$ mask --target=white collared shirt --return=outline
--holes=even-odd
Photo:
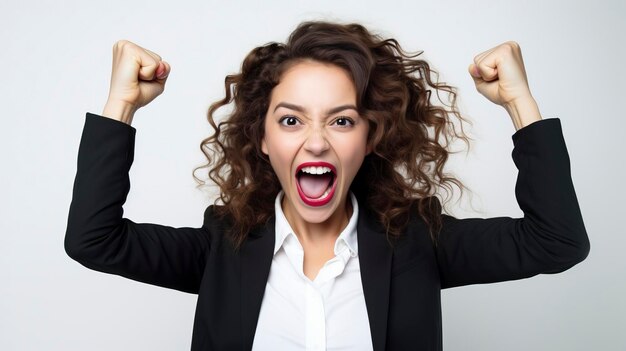
[[[358,204],[354,195],[350,193],[353,212],[348,224],[336,240],[334,248],[335,257],[326,262],[312,282],[303,272],[304,250],[285,217],[281,207],[282,191],[277,196],[275,202],[275,241],[274,254],[263,299],[253,344],[252,351],[279,350],[304,350],[308,351],[329,350],[373,350],[369,323],[360,273],[356,224],[358,216]]]

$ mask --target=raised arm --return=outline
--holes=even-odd
[[[511,118],[516,130],[520,129],[532,123],[542,119],[537,105],[530,91],[520,47],[515,41],[507,41],[476,56],[473,63],[467,68],[475,84],[477,90],[490,101],[505,108]]]
[[[523,218],[500,217],[483,219],[479,218],[459,219],[444,215],[443,226],[436,251],[443,288],[470,284],[495,282],[529,277],[542,273],[555,273],[563,271],[582,261],[588,254],[590,245],[571,178],[569,159],[559,119],[552,118],[539,121],[520,129],[513,135],[514,149],[512,154],[515,164],[519,171],[515,191],[518,203],[524,214]]]
[[[145,87],[143,81],[135,80],[139,99],[123,99],[119,89],[114,88],[115,83],[122,86],[115,74],[123,70],[133,72],[133,67],[125,57],[134,60],[142,55],[136,53],[136,46],[130,46],[132,50],[123,54],[119,52],[120,48],[117,44],[114,50],[114,62],[111,93],[105,111],[109,118],[87,113],[79,149],[77,169],[65,240],[65,248],[68,255],[88,268],[119,275],[147,283],[193,293],[198,291],[206,260],[205,256],[209,249],[209,234],[205,227],[197,228],[177,228],[147,223],[136,223],[123,217],[123,206],[130,188],[128,173],[133,161],[136,129],[129,125],[137,108],[150,101],[161,92],[164,80],[147,82]],[[163,64],[149,63],[153,68],[151,73],[143,61],[136,61],[135,72],[139,77],[142,69],[147,71],[143,77],[149,80]]]
[[[504,107],[508,112],[517,131],[512,137],[514,145],[512,157],[519,171],[515,191],[518,203],[524,214],[523,218],[502,217],[485,219],[480,218],[460,219],[445,215],[437,249],[437,256],[443,287],[492,282],[524,278],[543,273],[556,273],[568,269],[588,256],[590,247],[571,177],[569,156],[562,133],[560,120],[555,118],[542,120],[536,103],[530,94],[520,49],[516,42],[506,42],[476,56],[469,69],[478,91],[491,101]]]
[[[102,114],[103,116],[123,122],[130,125],[136,110],[148,104],[164,91],[165,84],[171,70],[170,65],[157,54],[126,40],[122,40],[115,43],[113,47],[112,72],[108,99]]]

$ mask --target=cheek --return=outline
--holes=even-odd
[[[281,136],[269,136],[264,141],[264,151],[268,156],[273,169],[281,182],[285,182],[291,175],[291,169],[295,159],[298,149],[298,142],[293,138]]]
[[[277,177],[282,189],[286,189],[290,183],[290,170],[287,162],[279,157],[279,155],[272,155],[270,152],[270,163],[274,172]]]
[[[297,140],[288,136],[284,137],[267,138],[265,142],[265,147],[266,153],[272,161],[277,163],[282,162],[287,162],[291,163],[296,154],[298,150],[299,144]]]
[[[366,138],[352,138],[341,144],[342,145],[338,145],[339,151],[344,162],[345,169],[346,175],[352,178],[354,177],[360,168],[367,153]]]
[[[358,173],[358,172],[363,162],[364,156],[366,155],[362,152],[361,152],[354,154],[349,160],[348,169],[349,167],[348,173],[351,179],[352,178]]]

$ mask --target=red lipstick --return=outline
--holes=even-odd
[[[334,195],[337,183],[336,170],[335,166],[327,162],[306,162],[301,164],[297,167],[295,176],[298,193],[301,199],[306,205],[316,207],[323,206],[330,202]],[[299,178],[298,180],[298,175],[305,167],[326,167],[330,169],[333,177],[332,184],[328,190],[319,198],[310,198],[305,194],[301,188]]]

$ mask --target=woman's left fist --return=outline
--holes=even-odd
[[[532,98],[528,84],[520,47],[515,41],[508,41],[475,56],[474,63],[469,66],[468,70],[473,79],[478,91],[493,103],[506,107],[519,101],[523,101]]]

